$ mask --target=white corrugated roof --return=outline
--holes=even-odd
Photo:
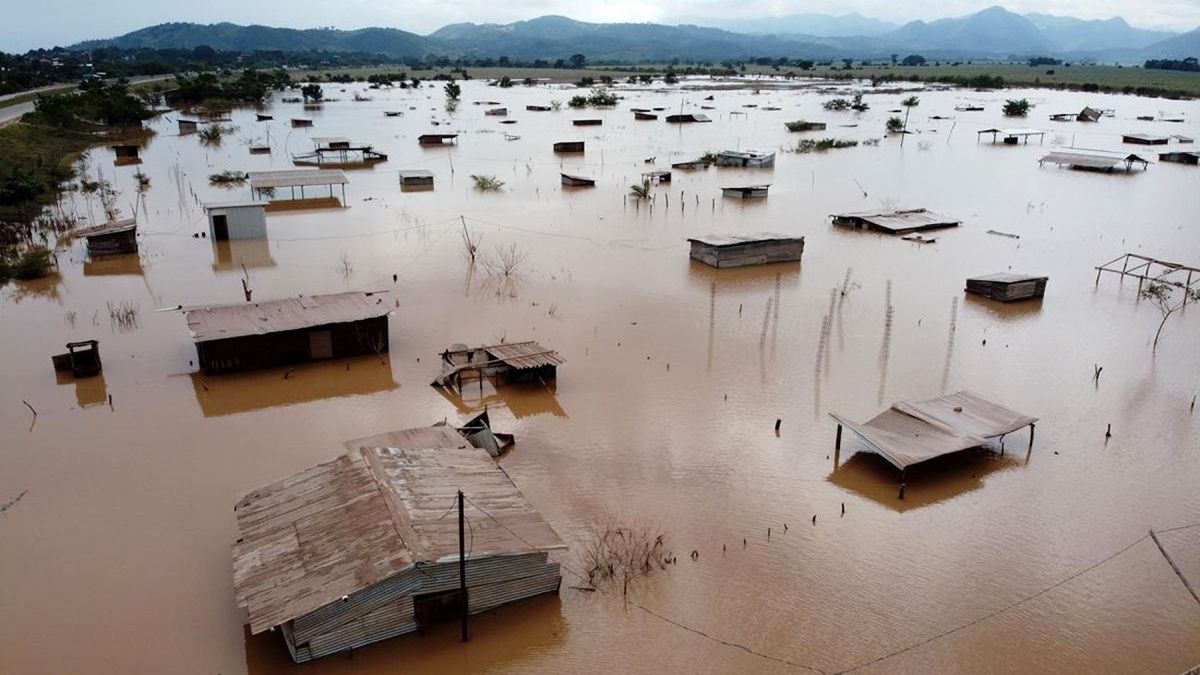
[[[248,173],[251,189],[255,190],[268,188],[295,187],[317,185],[347,184],[349,181],[341,170],[333,169],[316,169],[314,170],[288,170],[253,172]]]
[[[297,330],[315,326],[353,322],[387,315],[391,310],[384,293],[347,292],[335,294],[306,296],[263,302],[205,306],[185,308],[183,312],[194,342],[199,343],[216,340]]]

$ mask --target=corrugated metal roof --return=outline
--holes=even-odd
[[[265,209],[268,203],[249,200],[241,201],[216,202],[206,203],[203,205],[206,210],[221,209],[246,208],[256,207]]]
[[[833,218],[859,219],[881,229],[899,231],[945,226],[957,226],[961,221],[943,216],[923,208],[919,209],[900,210],[884,212],[854,212],[834,214]]]
[[[968,391],[961,391],[938,398],[915,402],[899,402],[862,425],[835,413],[830,413],[838,422],[857,435],[872,449],[900,469],[944,455],[983,445],[988,438],[998,437],[1034,423],[1038,420],[1011,410]]]
[[[255,190],[268,188],[295,187],[315,185],[347,184],[349,181],[341,170],[333,169],[325,169],[305,170],[288,170],[253,172],[248,173],[251,190]]]
[[[1129,154],[1096,150],[1078,150],[1054,151],[1039,159],[1039,163],[1048,162],[1061,165],[1081,166],[1086,168],[1105,169],[1111,168],[1127,161],[1149,164],[1149,161],[1133,153]]]
[[[732,234],[708,234],[686,239],[690,242],[697,242],[712,246],[719,247],[750,243],[758,243],[772,241],[800,241],[804,237],[793,237],[777,233],[763,232],[756,233]]]
[[[400,170],[398,173],[399,177],[403,179],[408,178],[432,178],[434,175],[432,171],[426,170]]]
[[[985,282],[1016,283],[1030,281],[1047,280],[1049,277],[1034,275],[1011,273],[997,273],[988,275],[967,278],[968,283],[974,281]]]
[[[1133,139],[1145,142],[1154,142],[1164,144],[1169,141],[1169,137],[1147,134],[1124,134],[1122,139]]]
[[[236,600],[248,610],[252,634],[301,616],[409,569],[415,564],[450,560],[458,554],[457,519],[448,517],[458,490],[491,516],[472,516],[473,557],[566,548],[556,532],[542,519],[508,477],[482,450],[363,448],[261,488],[240,499],[235,508],[240,536],[232,551]]]
[[[547,366],[556,366],[565,362],[552,350],[548,350],[536,342],[530,340],[529,342],[511,343],[488,346],[483,348],[493,359],[502,361],[511,367],[519,369],[537,368]]]
[[[263,302],[205,306],[185,308],[183,312],[193,339],[196,343],[245,336],[266,334],[331,324],[346,323],[383,316],[390,312],[390,305],[381,293],[348,292],[336,294],[306,296]]]
[[[127,231],[136,229],[136,220],[132,218],[127,219],[117,220],[107,222],[103,224],[74,230],[74,235],[87,238],[120,233]]]
[[[1032,128],[989,128],[978,131],[977,134],[993,133],[1008,136],[1021,136],[1044,135],[1044,131]]]

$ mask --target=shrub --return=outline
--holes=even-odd
[[[807,139],[799,141],[796,148],[796,152],[804,154],[815,152],[823,152],[833,149],[847,148],[857,146],[858,142],[853,140],[830,138],[826,138],[818,140]]]
[[[1013,117],[1023,117],[1027,115],[1031,105],[1027,99],[1008,99],[1003,106],[1003,115]]]

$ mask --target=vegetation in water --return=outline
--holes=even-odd
[[[612,106],[617,104],[619,98],[615,93],[603,88],[596,88],[591,90],[590,94],[586,96],[580,95],[573,96],[568,102],[568,106],[574,108],[581,108],[591,106]]]
[[[234,187],[243,185],[248,179],[248,173],[231,170],[227,170],[222,172],[209,175],[209,184],[213,186],[222,187]]]
[[[665,537],[658,529],[647,526],[631,526],[610,525],[593,527],[587,544],[582,554],[582,563],[590,584],[609,582],[621,584],[623,593],[627,591],[629,582],[635,579],[665,568],[671,561],[665,549]]]
[[[815,152],[825,152],[832,149],[838,149],[858,146],[858,141],[845,139],[828,138],[824,138],[819,140],[809,139],[805,139],[798,142],[795,152],[805,154]]]
[[[1187,304],[1200,302],[1200,291],[1184,285],[1159,281],[1152,281],[1145,286],[1140,294],[1142,298],[1149,301],[1161,314],[1161,320],[1154,335],[1152,350],[1156,351],[1158,343],[1168,319]]]
[[[785,127],[792,132],[800,132],[812,130],[814,126],[814,123],[808,121],[800,120],[785,123]]]
[[[224,126],[217,124],[212,124],[198,131],[198,137],[203,144],[208,145],[219,145],[224,135],[233,132],[232,127]]]
[[[638,199],[649,199],[651,192],[650,180],[645,180],[640,184],[634,184],[630,186],[630,194]]]
[[[142,121],[153,115],[142,99],[129,93],[125,85],[115,84],[90,88],[84,91],[39,96],[35,102],[34,111],[25,115],[25,121],[32,124],[82,131],[100,131],[107,127],[140,127]]]
[[[53,265],[54,259],[51,251],[47,248],[40,246],[31,246],[22,250],[11,248],[0,252],[0,284],[12,279],[29,280],[46,276]]]
[[[445,84],[444,90],[447,100],[459,100],[461,93],[461,86],[452,80]]]
[[[314,102],[321,102],[324,97],[323,89],[319,84],[313,83],[302,85],[301,90],[301,94],[305,102],[311,101]]]
[[[1011,117],[1023,117],[1027,115],[1031,107],[1030,102],[1026,99],[1007,99],[1003,107],[1003,115]]]
[[[840,98],[835,98],[825,101],[822,105],[825,110],[830,111],[844,111],[850,109],[850,101],[847,99],[839,97]]]
[[[889,133],[897,133],[903,131],[905,126],[904,120],[899,117],[891,116],[886,123],[886,131]]]
[[[480,175],[474,174],[470,176],[476,189],[483,192],[497,192],[502,190],[505,184],[503,181],[492,175]]]

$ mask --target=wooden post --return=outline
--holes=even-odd
[[[835,449],[840,450],[842,435],[842,425],[839,423],[837,426],[835,441]]]
[[[459,567],[460,585],[459,583],[461,610],[461,637],[463,642],[468,641],[468,624],[469,606],[467,593],[465,551],[464,516],[464,497],[461,490],[457,492],[458,510]]]
[[[1035,423],[1030,423],[1030,432],[1029,443],[1028,448],[1031,450],[1033,446],[1035,430]]]

